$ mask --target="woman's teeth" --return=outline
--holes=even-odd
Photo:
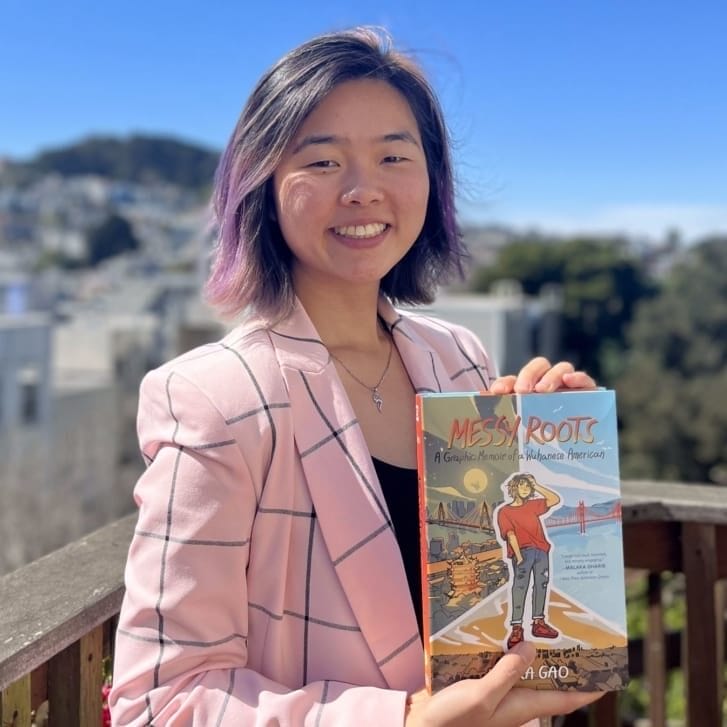
[[[380,234],[386,229],[387,225],[383,223],[371,223],[364,225],[352,225],[341,227],[335,227],[334,232],[338,235],[353,238],[367,238],[376,236]]]

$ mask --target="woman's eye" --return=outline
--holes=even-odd
[[[334,160],[318,160],[307,165],[308,167],[317,168],[332,168],[338,165]]]
[[[385,157],[383,161],[386,163],[399,163],[407,160],[406,159],[406,158],[402,156],[396,155],[390,155]]]

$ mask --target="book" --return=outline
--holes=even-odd
[[[460,679],[483,676],[510,647],[522,640],[534,642],[537,658],[521,680],[521,687],[608,692],[625,687],[628,681],[627,641],[620,487],[615,396],[613,391],[595,391],[501,396],[475,393],[417,394],[417,446],[420,499],[424,643],[427,686],[433,693]]]

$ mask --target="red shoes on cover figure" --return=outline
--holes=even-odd
[[[545,622],[544,618],[537,618],[533,620],[531,631],[532,635],[537,638],[555,639],[559,636],[559,632],[551,626]],[[507,649],[509,650],[517,644],[524,640],[524,632],[521,624],[513,624],[512,629],[507,641]]]

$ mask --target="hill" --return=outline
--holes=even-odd
[[[12,184],[25,185],[48,173],[56,173],[66,176],[92,174],[104,177],[142,183],[165,182],[193,189],[203,188],[211,184],[219,156],[219,152],[168,137],[133,135],[125,138],[98,136],[90,137],[70,145],[41,152],[34,158],[24,162],[6,161],[0,173],[0,182]]]

